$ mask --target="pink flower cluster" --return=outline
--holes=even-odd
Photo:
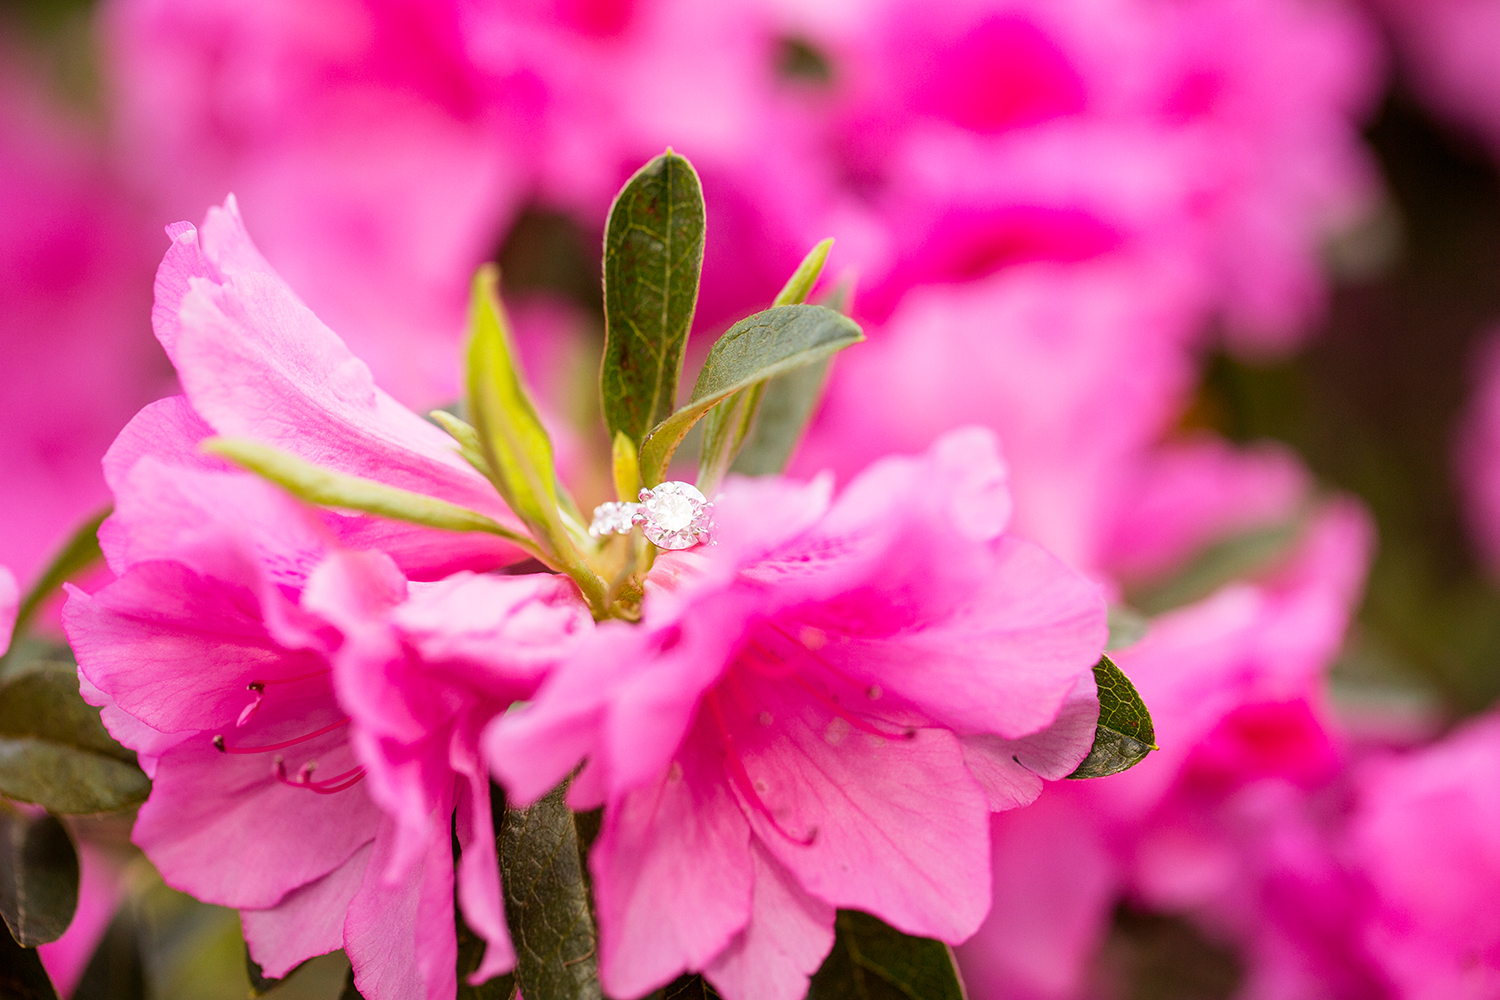
[[[733,482],[717,500],[718,547],[657,560],[639,624],[594,621],[571,581],[548,573],[486,574],[520,558],[502,542],[305,507],[276,488],[201,454],[203,439],[221,433],[272,443],[317,464],[511,518],[439,430],[398,405],[259,256],[230,201],[198,230],[177,225],[157,280],[156,328],[185,392],[144,409],[105,458],[118,507],[99,535],[115,581],[92,595],[74,588],[64,617],[86,695],[154,779],[133,836],[172,886],[241,911],[251,955],[271,977],[342,945],[365,997],[452,997],[456,982],[450,825],[458,840],[457,894],[466,922],[490,944],[478,979],[514,965],[501,905],[488,777],[500,776],[514,804],[534,801],[586,759],[568,794],[577,807],[606,806],[604,830],[591,858],[601,926],[600,980],[613,995],[640,995],[686,971],[703,971],[728,998],[798,997],[832,944],[834,907],[859,907],[909,931],[957,942],[974,933],[988,908],[990,812],[1024,805],[1088,753],[1098,710],[1091,671],[1105,640],[1104,603],[1096,587],[1033,544],[1007,534],[1010,493],[992,436],[978,429],[946,435],[925,456],[882,460],[833,497],[830,480]]]
[[[1316,322],[1326,290],[1322,245],[1371,210],[1380,192],[1358,131],[1383,79],[1377,34],[1351,4],[1297,0],[896,0],[803,4],[766,0],[437,0],[106,0],[98,13],[112,134],[36,129],[34,82],[0,80],[0,173],[8,180],[0,343],[7,377],[0,557],[25,582],[71,525],[114,494],[101,542],[113,581],[70,596],[65,618],[86,695],[155,780],[133,835],[170,884],[240,912],[252,956],[272,976],[342,946],[370,1000],[454,995],[453,900],[488,947],[480,976],[512,966],[491,822],[490,779],[522,806],[571,776],[570,804],[606,810],[592,861],[605,992],[626,998],[699,970],[730,1000],[797,1000],[831,944],[835,908],[864,909],[903,931],[954,942],[975,1000],[1081,998],[1119,902],[1183,916],[1242,957],[1246,998],[1487,996],[1496,990],[1500,934],[1484,907],[1500,882],[1495,797],[1476,781],[1500,755],[1491,718],[1424,750],[1371,752],[1342,729],[1327,691],[1374,543],[1358,502],[1318,494],[1295,456],[1180,430],[1212,327],[1231,350],[1255,356],[1295,348]],[[324,467],[449,501],[514,527],[518,521],[440,431],[404,407],[452,401],[467,282],[528,207],[564,213],[593,238],[622,179],[669,143],[702,174],[710,220],[698,328],[710,333],[767,302],[814,241],[837,237],[830,270],[859,278],[852,308],[870,337],[833,367],[825,401],[786,478],[731,481],[717,501],[720,545],[658,559],[639,623],[595,622],[566,578],[530,572],[507,542],[307,506],[200,450],[209,436],[249,437]],[[1108,782],[1056,784],[1088,751],[1098,707],[1089,670],[1106,641],[1104,606],[1166,589],[1212,548],[1277,531],[1293,541],[1163,610],[1140,642],[1115,654],[1154,712],[1162,752]],[[1493,3],[1374,3],[1402,33],[1426,94],[1489,134]],[[589,432],[568,425],[568,306],[538,301],[525,360],[564,374],[539,399],[567,479],[587,495]],[[1480,537],[1500,553],[1494,409],[1488,390],[1462,447]],[[233,189],[265,256],[250,242],[233,199],[196,228],[174,225],[150,318],[182,392],[132,413],[171,384],[144,332],[152,219],[194,217]],[[0,571],[0,611],[16,605],[16,582]]]

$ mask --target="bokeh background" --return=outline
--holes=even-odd
[[[1284,596],[1296,560],[1341,577],[1318,652],[1282,651],[1308,624],[1267,623],[1266,677],[1201,726],[1148,807],[1045,795],[1033,822],[1071,808],[1097,818],[1099,873],[1058,847],[1028,847],[1025,823],[996,827],[1016,902],[1045,933],[1028,963],[978,939],[960,952],[975,998],[1500,996],[1500,928],[1455,886],[1403,903],[1406,881],[1445,885],[1450,869],[1376,857],[1379,765],[1428,761],[1500,694],[1500,371],[1500,3],[1483,0],[872,0],[399,2],[395,0],[7,0],[0,8],[0,562],[30,582],[78,524],[109,501],[98,459],[138,406],[173,391],[172,371],[150,333],[151,280],[171,221],[196,220],[231,192],[268,259],[405,404],[430,408],[454,399],[466,282],[481,261],[498,260],[527,365],[581,501],[607,498],[595,393],[600,344],[599,244],[610,196],[637,165],[671,144],[701,171],[710,221],[696,355],[730,322],[766,303],[814,241],[837,237],[829,274],[849,287],[871,342],[840,362],[793,472],[854,471],[882,452],[915,450],[959,422],[995,425],[1014,467],[1019,526],[1107,585],[1133,627],[1193,608],[1239,583]],[[74,822],[99,892],[70,975],[78,996],[244,996],[244,957],[235,916],[171,892],[127,844],[128,816]],[[1228,875],[1177,892],[1146,872],[1156,833],[1209,826]],[[1262,729],[1241,725],[1233,780],[1203,797],[1203,763],[1246,710],[1307,703],[1315,739],[1280,715]],[[1493,742],[1444,793],[1475,826],[1496,813]],[[1475,894],[1500,882],[1500,845],[1478,838],[1432,849],[1465,851]],[[336,996],[344,974],[335,955],[298,974],[277,995]],[[1318,519],[1338,504],[1351,520],[1343,556],[1307,550]],[[1192,676],[1196,646],[1149,645],[1135,655]],[[1073,911],[1058,903],[1043,870],[1098,885]],[[1438,940],[1412,960],[1381,955],[1385,933]],[[1265,849],[1292,816],[1310,840],[1294,857]],[[1163,864],[1181,873],[1205,855],[1184,850]],[[1374,930],[1349,914],[1397,913]],[[1285,661],[1317,661],[1287,682]]]

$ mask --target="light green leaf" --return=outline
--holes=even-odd
[[[612,469],[617,498],[622,501],[636,502],[641,487],[638,450],[637,445],[623,432],[617,432],[614,437],[612,449]]]
[[[832,951],[812,980],[807,1000],[967,1000],[948,945],[937,941],[904,935],[868,914],[841,909],[836,917],[836,941]]]
[[[705,217],[701,186],[690,163],[670,150],[643,166],[622,189],[609,212],[604,251],[604,286],[606,341],[601,379],[603,410],[611,438],[621,432],[639,447],[650,429],[672,414],[682,370],[684,352],[696,305],[704,248]]]
[[[41,604],[70,578],[102,558],[97,538],[98,528],[113,510],[107,506],[79,526],[50,563],[37,583],[21,602],[13,631],[16,637],[21,636]]]
[[[67,831],[57,819],[49,815],[33,818],[0,804],[0,915],[15,940],[27,948],[57,940],[71,924],[78,902],[80,868],[77,855]]]
[[[525,1000],[602,1000],[597,971],[597,940],[577,826],[565,800],[565,786],[560,787],[528,809],[506,808],[499,835],[500,861],[508,924],[517,955],[516,985]]]
[[[320,467],[274,447],[242,438],[215,437],[206,440],[200,446],[205,452],[219,456],[282,487],[305,501],[322,506],[365,512],[406,522],[456,532],[484,532],[501,536],[534,553],[537,547],[529,537],[503,526],[487,516],[440,499]]]
[[[1086,757],[1069,777],[1076,779],[1104,777],[1129,769],[1144,759],[1149,752],[1156,749],[1154,729],[1149,712],[1130,680],[1106,654],[1093,668],[1100,702],[1100,714],[1093,746]]]
[[[550,440],[524,387],[498,296],[498,270],[488,264],[476,273],[471,301],[467,369],[468,404],[484,462],[498,491],[540,544],[539,559],[571,576],[596,612],[601,612],[606,585],[584,561],[574,536],[583,531],[572,514],[574,533],[565,520]],[[574,509],[570,499],[564,506]]]
[[[772,302],[772,307],[805,303],[822,272],[834,240],[830,238],[822,241],[809,252]]]
[[[652,431],[641,451],[642,480],[651,487],[660,482],[674,452],[691,427],[713,407],[735,393],[792,370],[820,361],[864,338],[855,322],[823,306],[792,305],[773,308],[744,319],[725,333],[709,352],[688,404],[671,415]]]

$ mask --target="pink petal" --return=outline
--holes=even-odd
[[[83,676],[140,721],[161,732],[217,730],[232,726],[250,700],[248,683],[305,674],[327,667],[321,656],[285,649],[268,634],[255,596],[245,588],[203,578],[178,563],[152,562],[140,564],[92,597],[72,588],[63,619]]]
[[[422,859],[394,884],[386,879],[394,845],[394,830],[388,821],[381,826],[363,884],[351,904],[344,927],[344,948],[352,963],[356,987],[367,1000],[451,1000],[455,996],[457,949],[454,916],[454,885],[451,843],[448,833],[432,838]]]
[[[607,996],[641,996],[684,972],[705,969],[749,920],[754,872],[749,846],[749,830],[711,747],[699,737],[685,743],[679,756],[654,785],[628,793],[606,809],[603,828],[590,859],[600,926],[600,980]]]
[[[805,891],[831,905],[866,911],[908,933],[951,941],[964,940],[978,926],[989,906],[988,807],[983,791],[965,767],[957,738],[944,730],[920,729],[907,739],[898,729],[888,739],[851,726],[847,717],[793,684],[738,669],[712,696],[720,701],[726,729],[704,734],[740,758],[762,808],[757,807],[741,782],[734,788],[761,843],[794,874]]]
[[[215,471],[225,471],[230,467],[220,459],[201,453],[199,446],[203,440],[213,435],[214,431],[193,409],[185,396],[178,395],[155,401],[142,408],[123,429],[111,445],[103,460],[104,474],[112,492],[118,494],[131,470],[141,458],[150,455],[172,466]]]
[[[850,677],[903,696],[938,721],[962,733],[991,732],[1014,740],[1050,725],[1079,676],[1091,669],[1103,648],[1107,631],[1104,602],[1097,587],[1030,543],[1007,537],[998,544],[992,570],[974,582],[968,598],[953,610],[939,606],[934,620],[921,607],[921,578],[882,577],[858,594],[861,604],[848,601],[800,613],[800,619],[834,638],[814,654]],[[889,621],[905,611],[913,626],[892,636]]]
[[[373,848],[373,837],[338,867],[316,880],[291,891],[274,907],[267,909],[245,909],[240,913],[243,933],[251,958],[258,963],[267,977],[280,979],[306,959],[336,951],[343,946],[344,922],[349,905],[362,883]]]
[[[467,925],[488,943],[482,962],[470,976],[470,984],[478,984],[515,967],[516,957],[509,934],[503,907],[496,838],[491,809],[490,782],[471,739],[463,742],[463,760],[455,765],[466,784],[466,794],[459,794],[456,818],[456,832],[461,851],[457,873],[459,902]]]
[[[1040,732],[1012,741],[987,733],[960,736],[966,766],[985,789],[992,811],[1002,811],[1030,804],[1042,791],[1042,778],[1059,781],[1076,769],[1091,749],[1099,714],[1099,704],[1094,679],[1091,672],[1080,676],[1054,722]]]
[[[961,971],[972,995],[987,1000],[1003,997],[1068,997],[1080,995],[1089,960],[1104,936],[1121,875],[1102,838],[1102,833],[1079,802],[1050,791],[1038,802],[1027,808],[993,817],[994,903],[982,927],[973,938],[956,949]]]
[[[131,837],[159,869],[167,883],[206,902],[238,908],[266,909],[276,905],[291,891],[331,872],[372,839],[381,814],[360,785],[327,795],[282,783],[272,774],[273,753],[218,753],[207,732],[164,753],[157,764],[150,798],[141,808]],[[227,732],[228,745],[259,746],[313,732],[339,713],[325,693],[327,707],[321,716],[298,704],[281,713],[270,700],[249,726]],[[295,775],[304,762],[317,760],[324,775],[343,774],[356,765],[341,729],[286,749],[288,774]]]
[[[752,841],[751,852],[755,872],[750,921],[703,972],[724,1000],[799,1000],[807,994],[809,981],[833,947],[835,908],[804,893],[793,877],[758,841]]]
[[[488,482],[461,458],[452,439],[375,387],[369,371],[273,272],[250,243],[232,199],[209,213],[201,235],[191,227],[178,228],[159,272],[153,320],[195,411],[219,434],[248,437],[280,447],[318,465],[448,500],[513,525],[517,523]],[[519,557],[514,547],[493,536],[477,534],[465,538],[470,563],[496,565]],[[378,529],[387,538],[414,534],[437,544],[445,565],[451,561],[451,535],[406,524]]]

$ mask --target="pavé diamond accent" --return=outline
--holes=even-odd
[[[642,525],[646,537],[660,548],[671,550],[683,549],[711,542],[713,527],[711,512],[713,507],[698,489],[688,483],[672,481],[663,483],[652,489],[642,489],[639,494],[640,506],[633,518],[634,523]]]
[[[641,503],[610,501],[599,505],[595,510],[593,520],[588,530],[592,537],[598,538],[611,534],[627,534],[632,530],[634,515],[641,510]]]

